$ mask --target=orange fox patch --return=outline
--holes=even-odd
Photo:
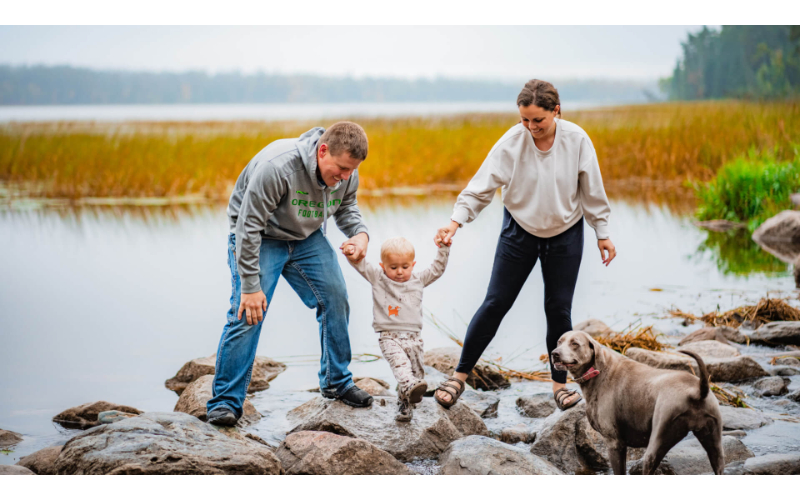
[[[389,315],[390,317],[393,315],[398,317],[400,306],[395,307],[393,308],[392,306],[388,306]]]

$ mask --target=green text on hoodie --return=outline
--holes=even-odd
[[[340,230],[349,237],[368,232],[357,205],[358,172],[354,171],[347,181],[341,181],[331,188],[317,180],[317,144],[324,131],[320,126],[308,131],[296,139],[282,139],[271,143],[258,153],[248,164],[240,175],[234,187],[227,210],[230,229],[236,236],[236,260],[242,283],[242,293],[254,293],[261,290],[259,275],[259,255],[262,238],[292,241],[304,239],[325,225],[328,216],[333,215]]]

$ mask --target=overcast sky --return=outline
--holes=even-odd
[[[533,77],[636,79],[654,79],[671,74],[687,33],[699,30],[701,26],[634,26],[416,27],[327,26],[323,27],[233,27],[163,26],[139,27],[0,26],[0,64],[27,65],[37,64],[58,65],[65,64],[96,69],[114,69],[160,71],[198,70],[212,72],[240,71],[246,73],[260,71],[285,74],[301,73],[334,76],[452,77],[497,80],[519,80]]]

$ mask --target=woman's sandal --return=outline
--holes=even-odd
[[[451,376],[447,381],[441,383],[437,389],[434,395],[435,400],[441,405],[446,408],[449,408],[455,404],[465,389],[465,382]],[[438,391],[442,391],[445,392],[451,396],[450,401],[445,401],[440,398]],[[449,383],[451,382],[455,382],[459,385],[458,389]]]
[[[554,392],[554,398],[558,408],[563,411],[570,408],[574,406],[582,400],[582,396],[574,390],[568,390],[565,388],[561,388]],[[578,396],[577,398],[567,405],[563,405],[563,401],[568,398],[576,393]]]

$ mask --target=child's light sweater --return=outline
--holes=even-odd
[[[381,268],[370,263],[364,259],[358,264],[350,262],[353,267],[372,284],[374,326],[375,332],[388,331],[400,331],[421,332],[423,324],[422,305],[423,288],[437,280],[443,273],[446,267],[449,254],[449,246],[442,245],[430,267],[418,273],[414,271],[408,281],[401,283],[396,282],[387,277]]]

